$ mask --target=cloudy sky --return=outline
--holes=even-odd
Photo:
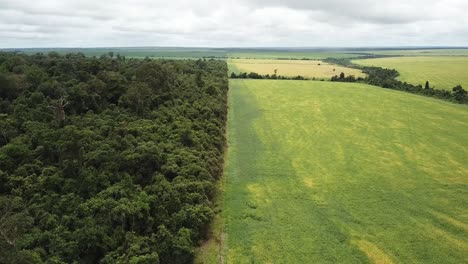
[[[282,46],[308,47],[395,46],[468,46],[468,0],[396,0],[390,1],[366,0],[167,0],[0,0],[0,48],[41,47],[98,47],[121,46],[174,46],[207,47],[275,47]]]

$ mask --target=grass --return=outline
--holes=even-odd
[[[424,85],[427,80],[432,88],[451,90],[452,88],[459,84],[468,89],[468,57],[452,57],[442,56],[440,57],[399,57],[383,58],[359,60],[354,60],[353,62],[361,65],[372,66],[378,66],[386,68],[396,69],[400,74],[399,80],[418,85]]]
[[[310,77],[328,79],[343,72],[347,75],[352,75],[364,77],[365,76],[361,71],[336,65],[326,63],[321,61],[313,60],[272,60],[250,59],[229,59],[229,65],[231,65],[230,70],[246,72],[256,72],[260,74],[274,74],[274,70],[277,69],[277,75],[294,76],[301,75],[305,77]]]
[[[211,249],[221,250],[221,257],[215,258],[213,252],[201,252],[207,256],[204,263],[464,263],[468,258],[468,146],[468,107],[410,94],[359,84],[301,81],[230,80],[228,135],[228,151],[223,185],[224,191],[223,197],[222,228],[218,222],[216,230],[219,236]]]
[[[259,50],[254,51],[240,51],[227,53],[230,58],[247,59],[299,59],[313,59],[318,60],[327,58],[331,57],[336,58],[351,58],[361,56],[357,54],[354,54],[350,51],[349,53],[345,51],[301,51],[287,50],[281,51]]]
[[[382,50],[368,51],[369,53],[381,55],[392,55],[413,56],[468,56],[468,49],[417,49],[407,50],[401,49],[403,50],[392,49],[394,50]]]
[[[20,48],[18,49],[12,48],[4,50],[12,50],[21,51],[27,54],[43,53],[47,53],[51,51],[56,51],[63,54],[70,53],[81,52],[88,56],[99,56],[106,54],[110,51],[131,58],[143,58],[147,57],[180,59],[181,58],[201,58],[205,57],[251,59],[311,59],[320,60],[331,57],[334,58],[354,58],[366,54],[400,55],[407,56],[468,56],[468,49],[414,49],[410,50],[398,49],[392,49],[388,50],[382,49],[377,50],[368,48],[342,49],[338,48],[305,48],[301,49],[293,48],[209,48],[172,47],[104,47],[100,48]]]

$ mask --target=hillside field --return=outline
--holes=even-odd
[[[333,76],[338,75],[343,72],[347,75],[353,75],[357,77],[365,77],[365,74],[358,70],[328,63],[318,60],[274,60],[264,59],[266,60],[258,59],[228,59],[230,69],[239,72],[255,72],[263,75],[270,74],[270,75],[274,74],[274,70],[277,69],[277,75],[290,76],[295,76],[299,75],[311,78],[313,77],[321,79],[329,79]]]
[[[218,258],[214,252],[203,252],[198,261],[205,263],[463,263],[468,257],[468,162],[468,107],[401,92],[359,84],[301,81],[230,80],[228,135],[228,153],[222,186],[224,193],[220,200],[222,212],[215,222],[216,244],[205,249],[222,251]]]
[[[424,85],[426,81],[429,81],[431,87],[435,87],[437,89],[443,89],[450,90],[457,85],[462,85],[465,89],[468,88],[468,57],[441,56],[439,57],[397,57],[372,59],[354,60],[354,63],[367,66],[377,66],[385,68],[395,69],[400,73],[399,80],[418,85]]]

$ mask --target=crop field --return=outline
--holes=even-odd
[[[305,77],[311,77],[328,79],[343,72],[347,75],[354,75],[357,77],[366,77],[361,71],[337,65],[329,64],[322,61],[314,60],[284,60],[240,59],[229,59],[230,69],[234,71],[249,72],[256,72],[263,75],[268,74],[273,75],[276,68],[277,72],[277,75],[290,76],[294,76],[301,75]]]
[[[336,58],[351,58],[356,57],[361,55],[352,52],[340,51],[293,51],[295,50],[286,51],[288,50],[282,51],[256,50],[258,51],[243,51],[229,52],[227,56],[231,58],[248,59],[309,59],[313,59],[318,60],[327,58],[331,57]]]
[[[215,228],[220,232],[216,245],[210,249],[222,251],[219,258],[212,252],[200,257],[202,263],[464,263],[468,258],[468,146],[468,107],[406,93],[359,84],[302,81],[230,80],[230,90],[228,132],[228,151],[223,184],[222,221],[216,220]]]
[[[19,51],[26,54],[45,53],[52,51],[56,51],[63,54],[80,52],[88,56],[94,56],[98,57],[111,51],[117,54],[131,58],[143,58],[147,57],[160,58],[197,58],[210,57],[240,59],[294,59],[299,60],[303,59],[314,60],[321,60],[327,58],[354,58],[359,56],[372,54],[383,55],[410,56],[468,56],[468,49],[418,49],[406,50],[402,49],[382,50],[375,50],[367,48],[355,49],[317,49],[313,48],[300,50],[294,49],[245,49],[239,48],[235,49],[223,48],[201,48],[179,47],[103,47],[101,48],[35,48],[5,49],[8,51]]]
[[[451,57],[444,56],[440,57],[399,57],[383,58],[359,60],[352,61],[357,64],[369,66],[377,66],[386,68],[395,69],[400,73],[399,80],[417,85],[419,84],[424,86],[425,82],[429,81],[431,87],[442,89],[450,90],[457,85],[461,85],[465,88],[468,88],[468,57]]]
[[[384,50],[366,51],[369,53],[381,55],[392,55],[413,56],[468,56],[468,49],[421,49],[403,50],[393,49],[391,50]]]

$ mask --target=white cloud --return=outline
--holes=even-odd
[[[292,0],[288,1],[274,0],[198,0],[164,0],[98,0],[0,0],[0,47],[6,48],[25,47],[71,47],[118,46],[210,46],[215,47],[238,46],[338,46],[445,45],[466,45],[468,41],[468,19],[465,14],[468,10],[468,0],[397,0],[391,1],[349,0]]]

